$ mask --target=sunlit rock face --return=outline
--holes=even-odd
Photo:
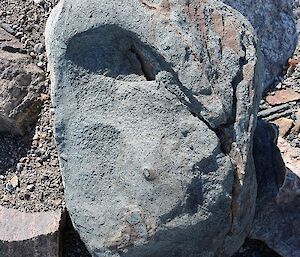
[[[52,94],[55,113],[55,132],[64,180],[66,201],[74,225],[93,256],[163,257],[167,256],[186,257],[229,256],[240,247],[250,227],[254,212],[256,189],[255,171],[252,158],[252,137],[260,95],[262,70],[256,41],[252,27],[241,14],[217,1],[129,1],[64,0],[56,7],[47,23],[46,44],[52,80]]]
[[[298,25],[299,19],[297,12],[299,12],[298,1],[292,0],[279,0],[275,1],[271,0],[264,0],[260,1],[254,0],[222,0],[222,2],[226,3],[240,12],[248,19],[254,28],[260,41],[260,46],[264,59],[266,72],[264,82],[264,88],[272,87],[273,83],[283,74],[283,68],[287,63],[287,61],[292,55],[296,46],[300,26]]]

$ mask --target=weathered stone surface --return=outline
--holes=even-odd
[[[242,13],[252,24],[260,40],[260,45],[264,58],[266,69],[265,88],[271,85],[276,77],[282,74],[283,67],[287,62],[294,50],[297,42],[297,36],[296,23],[293,13],[295,10],[296,1],[292,0],[264,0],[260,1],[254,0],[223,0],[221,1],[231,6]]]
[[[277,91],[273,94],[266,97],[266,101],[271,105],[278,105],[294,101],[300,101],[300,93],[294,90],[295,89],[287,88],[289,89],[279,90]]]
[[[20,257],[60,257],[60,237],[61,227],[63,223],[63,216],[61,211],[54,211],[35,213],[25,213],[14,209],[10,209],[0,206],[0,250],[1,256]]]
[[[40,83],[43,78],[43,73],[40,68],[33,64],[31,57],[23,53],[21,43],[15,38],[3,29],[0,27],[0,132],[23,133],[27,126],[35,121],[39,112],[39,107],[41,102],[38,98]]]
[[[255,171],[252,156],[252,135],[261,92],[261,68],[255,39],[251,26],[239,13],[217,1],[161,1],[126,1],[66,0],[59,3],[48,21],[46,32],[46,45],[53,86],[53,101],[55,112],[55,132],[64,179],[66,202],[74,225],[93,256],[163,257],[168,256],[231,256],[241,245],[250,227],[254,212],[256,193]]]
[[[293,120],[286,118],[280,118],[272,122],[274,124],[278,126],[279,131],[279,135],[282,137],[286,136],[293,126]]]
[[[279,148],[276,146],[278,133],[274,129],[273,125],[260,121],[255,132],[254,147],[254,158],[257,172],[258,190],[257,206],[253,225],[249,236],[250,238],[262,241],[279,254],[284,257],[296,257],[300,255],[300,232],[299,228],[300,214],[300,196],[299,192],[300,184],[300,179],[295,173],[288,169],[288,173],[280,153],[282,150],[282,138],[278,138],[278,144]],[[286,160],[286,156],[282,157]]]
[[[278,146],[280,150],[282,157],[285,163],[286,167],[299,177],[300,177],[300,158],[299,160],[300,153],[300,149],[291,147],[289,143],[284,139],[281,137],[279,137],[278,140]]]

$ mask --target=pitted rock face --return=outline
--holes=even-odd
[[[73,223],[93,256],[126,256],[131,257],[154,256],[229,256],[240,247],[249,228],[253,215],[256,192],[255,172],[251,154],[253,128],[260,94],[260,72],[255,40],[251,27],[241,15],[223,4],[212,1],[128,1],[72,1],[64,0],[55,8],[47,24],[46,43],[53,86],[53,102],[55,110],[55,128],[64,180],[66,201]]]

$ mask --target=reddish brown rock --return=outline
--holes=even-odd
[[[0,206],[0,256],[19,257],[60,257],[60,234],[63,223],[63,215],[61,211],[52,211],[36,213],[26,213],[13,209],[9,209]]]
[[[0,29],[0,107],[0,132],[7,131],[15,133],[23,133],[27,126],[35,122],[39,112],[39,108],[41,104],[41,99],[38,98],[39,92],[44,76],[43,72],[39,67],[34,64],[32,59],[29,55],[25,54],[21,44],[19,43],[17,39],[1,28]]]
[[[289,89],[280,90],[276,92],[275,93],[274,95],[270,95],[266,97],[266,101],[271,105],[277,105],[286,103],[294,101],[299,101],[300,99],[300,93],[294,90],[289,88]]]
[[[291,147],[289,143],[284,139],[280,137],[278,139],[278,148],[279,148],[283,159],[285,163],[286,167],[299,177],[300,177],[300,149],[298,148]]]
[[[272,122],[273,123],[277,125],[279,129],[279,135],[283,137],[287,135],[287,134],[291,129],[293,126],[293,120],[286,118],[282,118],[278,119]]]

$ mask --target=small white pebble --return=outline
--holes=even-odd
[[[34,0],[34,3],[37,4],[41,5],[45,3],[45,1],[43,0]]]

